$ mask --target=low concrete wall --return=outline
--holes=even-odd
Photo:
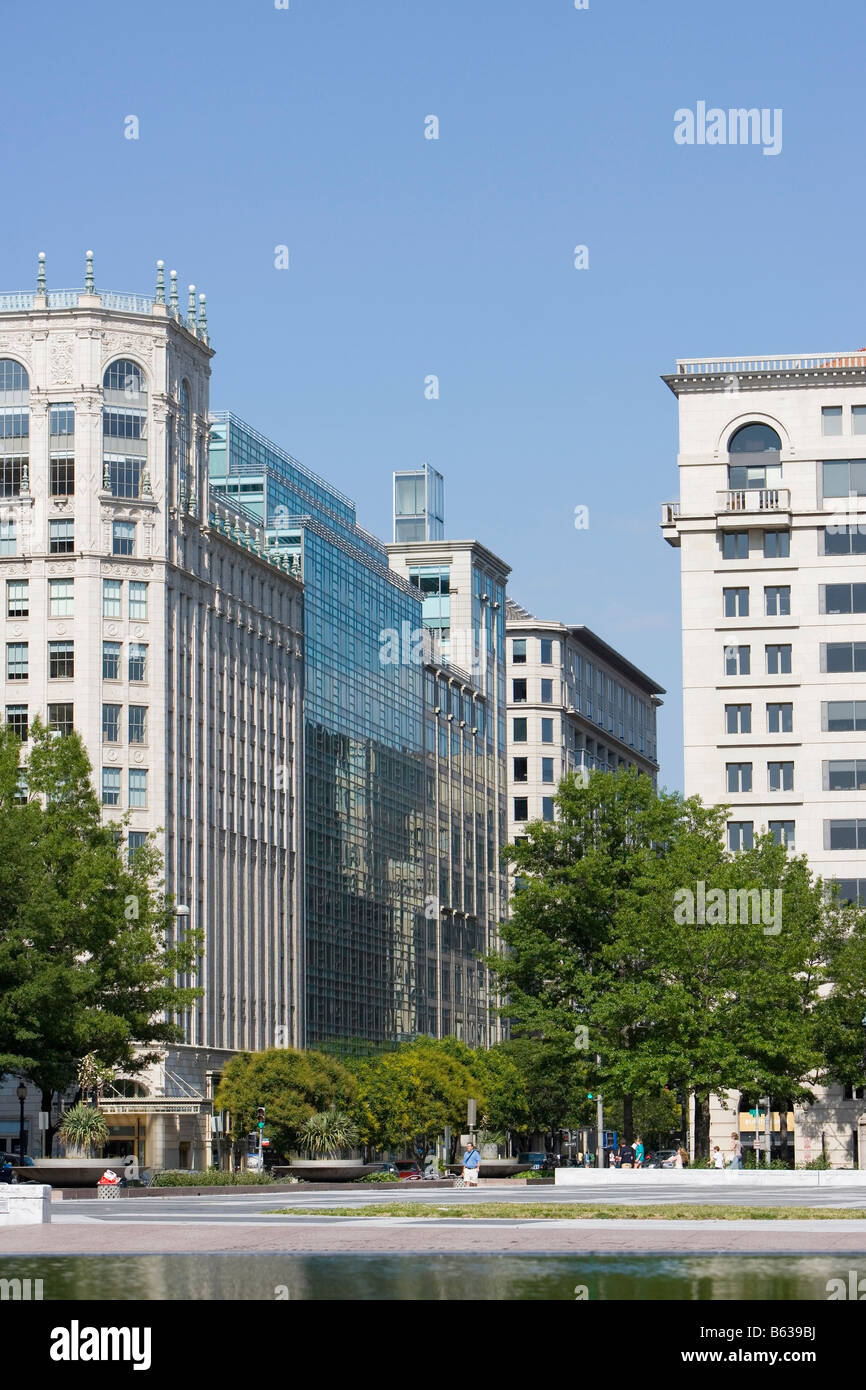
[[[556,1186],[577,1187],[604,1184],[618,1185],[623,1188],[646,1189],[675,1182],[686,1189],[729,1187],[733,1190],[744,1186],[766,1188],[794,1185],[806,1189],[830,1186],[849,1186],[866,1187],[866,1171],[852,1170],[746,1170],[668,1169],[620,1170],[607,1168],[602,1170],[561,1168],[555,1171]]]
[[[51,1187],[47,1185],[21,1184],[2,1184],[0,1188],[0,1226],[15,1226],[27,1224],[39,1224],[51,1222]]]

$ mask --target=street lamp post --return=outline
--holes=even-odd
[[[20,1110],[19,1117],[19,1160],[22,1164],[25,1156],[25,1136],[24,1105],[27,1095],[27,1089],[23,1081],[19,1081],[16,1092],[19,1103]]]

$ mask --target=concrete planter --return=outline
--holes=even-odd
[[[301,1160],[293,1160],[288,1167],[276,1167],[272,1170],[275,1176],[292,1176],[305,1181],[318,1182],[347,1182],[379,1170],[380,1164],[365,1164],[361,1159],[337,1159]]]
[[[47,1184],[58,1187],[95,1187],[103,1173],[109,1168],[121,1175],[130,1175],[133,1170],[137,1172],[137,1165],[133,1159],[121,1161],[101,1159],[64,1158],[36,1158],[32,1166],[14,1166],[13,1171],[20,1184],[25,1183]]]
[[[482,1158],[479,1170],[479,1179],[509,1178],[518,1174],[531,1170],[532,1165],[525,1163],[520,1163],[515,1159],[495,1158],[485,1158],[482,1151]],[[451,1172],[458,1175],[462,1173],[462,1161],[449,1166]]]
[[[29,1184],[25,1186],[3,1185],[0,1189],[0,1226],[13,1226],[48,1223],[51,1219],[51,1188],[46,1185],[37,1186]]]

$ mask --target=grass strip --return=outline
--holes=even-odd
[[[662,1220],[793,1220],[866,1219],[866,1208],[845,1208],[771,1207],[691,1204],[631,1206],[559,1203],[482,1203],[465,1206],[452,1205],[439,1207],[427,1203],[389,1202],[361,1207],[320,1208],[300,1207],[275,1209],[266,1214],[308,1216],[425,1218],[446,1219],[600,1219],[623,1220],[647,1219]]]

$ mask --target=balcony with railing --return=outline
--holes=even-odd
[[[729,514],[740,515],[745,514],[790,512],[790,489],[779,487],[761,488],[727,489],[716,493],[716,513],[725,515]]]

